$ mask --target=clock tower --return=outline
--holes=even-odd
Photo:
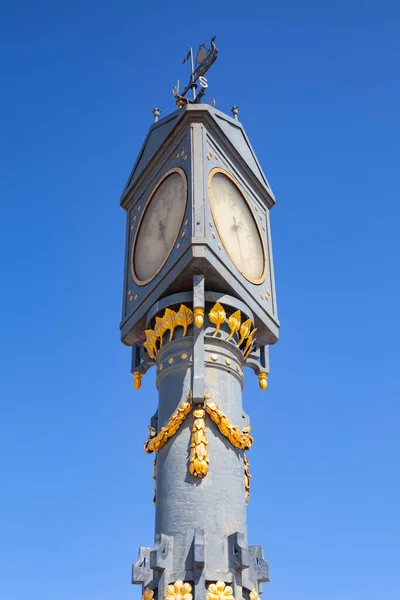
[[[200,101],[208,84],[204,75],[218,54],[213,40],[210,49],[200,46],[195,66],[191,50],[192,71],[189,84],[181,94],[174,89],[178,109],[159,121],[158,109],[122,195],[121,204],[127,215],[125,266],[121,331],[122,342],[132,348],[132,370],[136,390],[148,368],[155,367],[158,393],[158,411],[150,418],[149,435],[143,449],[153,456],[155,519],[154,547],[140,547],[139,557],[133,568],[133,583],[142,584],[143,600],[258,600],[264,582],[269,581],[268,568],[261,546],[248,545],[246,514],[250,493],[250,471],[248,453],[253,442],[250,420],[242,406],[245,367],[250,367],[258,377],[261,390],[267,389],[268,349],[279,338],[270,228],[270,210],[275,204],[274,194],[259,164],[234,107],[232,117]]]

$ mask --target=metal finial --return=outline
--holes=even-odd
[[[237,106],[233,106],[231,110],[234,118],[236,120],[238,120],[239,107]]]
[[[157,122],[161,113],[161,110],[158,108],[154,108],[152,112],[154,116],[154,122]]]

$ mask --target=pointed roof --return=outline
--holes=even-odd
[[[177,110],[156,122],[150,127],[121,197],[121,204],[129,190],[145,169],[148,164],[161,146],[170,135],[174,129],[187,120],[198,120],[199,117],[210,125],[214,124],[240,155],[260,183],[268,192],[273,204],[275,203],[274,195],[267,179],[258,161],[243,127],[239,121],[214,108],[207,104],[190,104]]]

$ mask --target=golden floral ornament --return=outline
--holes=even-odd
[[[267,388],[267,373],[263,372],[259,372],[258,375],[259,386],[262,391],[265,391]]]
[[[207,450],[208,442],[206,439],[205,414],[204,408],[196,408],[193,412],[193,421],[191,445],[189,460],[189,471],[192,475],[201,479],[207,475],[208,471],[208,466],[210,461]]]
[[[141,600],[153,600],[154,598],[154,591],[149,589],[150,588],[146,587],[143,593],[142,598]]]
[[[179,310],[176,314],[176,324],[183,327],[183,337],[185,337],[187,333],[188,326],[193,323],[194,319],[193,311],[185,306],[182,303]]]
[[[260,597],[256,589],[253,589],[250,593],[250,600],[260,600]]]
[[[228,321],[228,325],[230,329],[230,333],[227,339],[228,342],[231,338],[232,338],[235,333],[239,331],[241,324],[241,314],[240,310],[236,310],[229,318]]]
[[[179,579],[173,584],[168,585],[165,594],[165,600],[192,600],[192,596],[191,592],[193,587],[188,583]]]
[[[135,371],[134,374],[134,387],[136,390],[140,389],[142,382],[143,374],[139,371]]]
[[[224,309],[218,301],[213,307],[209,313],[209,318],[211,322],[216,326],[213,336],[214,337],[219,333],[220,325],[224,323],[226,319],[226,314]]]
[[[204,320],[204,309],[200,307],[198,307],[194,309],[194,321],[197,328],[201,328],[203,326]]]
[[[221,579],[215,583],[211,583],[208,587],[208,592],[205,600],[235,600],[233,594],[233,590],[231,586],[227,585]]]

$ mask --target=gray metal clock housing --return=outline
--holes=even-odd
[[[236,120],[208,105],[195,104],[185,106],[152,125],[122,195],[121,204],[127,214],[124,286],[121,331],[122,341],[128,346],[144,338],[145,316],[152,305],[164,296],[192,289],[194,274],[204,274],[206,289],[228,294],[244,301],[251,309],[255,318],[258,342],[262,344],[274,344],[278,338],[278,321],[273,267],[269,212],[275,203],[273,192],[256,158],[242,125]],[[187,183],[187,203],[174,246],[158,273],[146,285],[139,285],[132,277],[132,247],[143,212],[157,183],[173,168],[184,172]],[[257,284],[241,274],[226,249],[213,217],[209,195],[210,176],[217,169],[226,173],[235,183],[245,198],[254,218],[265,249],[265,274]]]

